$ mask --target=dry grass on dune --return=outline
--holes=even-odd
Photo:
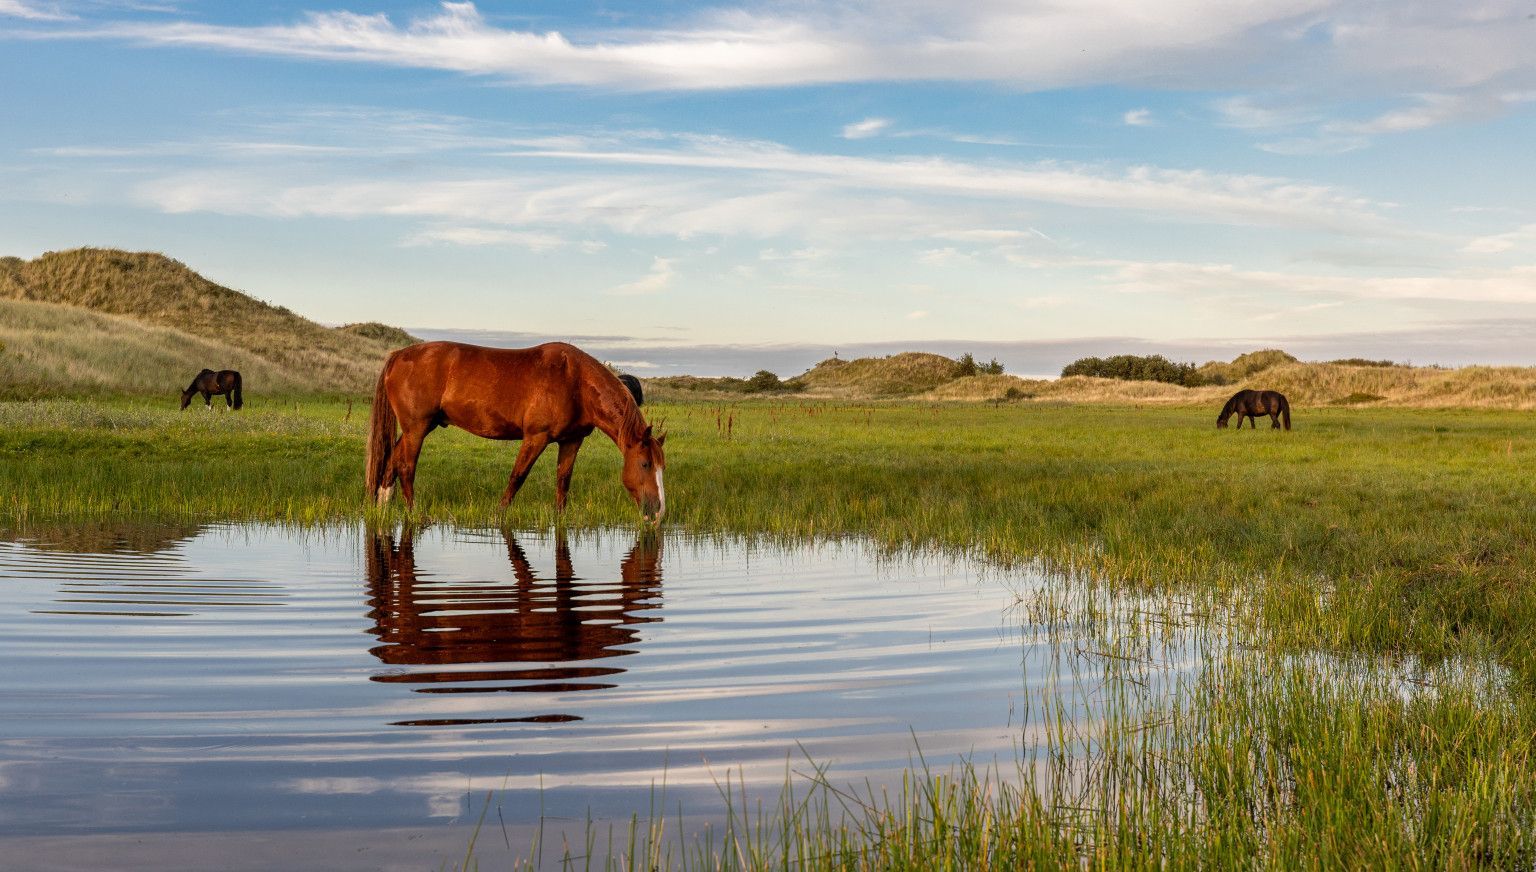
[[[937,354],[907,352],[883,358],[864,358],[848,361],[834,359],[822,361],[797,379],[806,385],[806,393],[818,396],[837,397],[903,397],[935,389],[953,379],[956,361]]]
[[[166,395],[171,403],[199,370],[208,365],[241,370],[247,385],[268,393],[304,392],[310,390],[310,373],[271,362],[249,351],[166,327],[147,325],[127,317],[106,315],[66,305],[0,299],[0,397],[15,398],[93,394],[101,391]]]
[[[1158,382],[1132,381],[1077,376],[1053,380],[1033,380],[1004,375],[979,376],[957,379],[917,395],[917,399],[940,401],[995,401],[1110,403],[1175,405],[1183,404],[1218,405],[1238,390],[1248,388],[1282,391],[1294,406],[1338,405],[1437,408],[1461,408],[1536,409],[1536,368],[1475,366],[1455,369],[1397,366],[1393,367],[1294,362],[1254,371],[1235,384],[1190,388]]]
[[[315,382],[310,389],[363,390],[372,383],[381,360],[393,349],[414,340],[405,333],[382,325],[368,324],[332,329],[210,281],[178,261],[153,253],[84,248],[60,252],[50,252],[28,262],[13,258],[0,259],[0,297],[73,306],[175,330],[248,352],[278,368],[301,374]],[[233,368],[233,363],[214,361],[206,365]]]

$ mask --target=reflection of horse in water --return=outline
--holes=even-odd
[[[564,531],[555,531],[555,576],[539,578],[512,534],[505,534],[512,581],[436,580],[416,567],[413,537],[408,527],[397,544],[392,534],[376,533],[367,544],[366,561],[373,630],[382,643],[370,650],[383,664],[428,668],[375,675],[374,681],[428,685],[415,689],[422,693],[570,692],[615,686],[590,680],[624,672],[621,668],[584,665],[588,662],[630,654],[640,637],[635,625],[661,620],[637,613],[659,608],[661,537],[643,532],[620,565],[618,580],[598,582],[576,577]],[[510,721],[572,720],[568,714],[531,717],[408,721],[409,726]]]

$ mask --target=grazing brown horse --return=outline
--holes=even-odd
[[[1241,429],[1245,416],[1250,424],[1251,429],[1256,429],[1256,415],[1268,415],[1272,421],[1272,429],[1279,429],[1283,419],[1285,431],[1291,430],[1290,408],[1286,397],[1279,392],[1266,390],[1262,391],[1247,389],[1236,393],[1226,402],[1217,420],[1217,428],[1226,428],[1228,419],[1235,414],[1239,417],[1237,428]]]
[[[629,389],[608,368],[582,350],[565,343],[550,343],[526,349],[498,349],[451,342],[425,342],[391,353],[378,380],[371,414],[366,476],[367,492],[384,505],[398,477],[407,506],[414,506],[414,475],[424,438],[435,427],[452,425],[487,439],[523,440],[500,505],[509,505],[540,455],[551,442],[559,446],[555,506],[563,510],[580,443],[597,428],[614,441],[623,455],[622,481],[648,522],[659,521],[665,509],[663,434],[653,435]]]
[[[224,395],[228,407],[237,410],[241,409],[243,404],[241,391],[242,381],[240,373],[234,370],[224,370],[216,372],[209,369],[203,369],[182,393],[180,408],[185,411],[194,395],[201,393],[205,401],[205,406],[211,410],[211,396],[216,395]]]

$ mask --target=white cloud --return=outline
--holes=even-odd
[[[1037,89],[1118,83],[1147,83],[1149,70],[1157,70],[1153,85],[1208,88],[1211,81],[1307,89],[1390,85],[1420,91],[1465,89],[1502,81],[1531,81],[1536,62],[1529,48],[1528,4],[1520,0],[1483,0],[1475,5],[1416,0],[1385,4],[1360,0],[1252,0],[1217,4],[1177,0],[1148,5],[1106,0],[1027,4],[1005,0],[940,5],[926,0],[850,0],[836,5],[755,3],[711,8],[656,28],[614,28],[592,34],[508,29],[487,22],[472,2],[444,2],[436,12],[400,24],[385,15],[340,11],[310,13],[296,22],[242,26],[195,22],[106,22],[78,28],[67,34],[257,54],[447,70],[537,84],[569,84],[627,89],[725,89],[868,81],[993,81]],[[14,0],[0,0],[16,9],[37,9]]]
[[[611,288],[609,292],[618,295],[643,295],[657,293],[669,286],[675,274],[672,260],[658,256],[653,258],[651,269],[646,275],[634,281]]]
[[[1495,254],[1505,252],[1527,243],[1536,242],[1536,224],[1530,224],[1510,232],[1495,235],[1480,237],[1469,242],[1460,250],[1465,253],[1482,254]]]
[[[63,21],[76,20],[76,16],[62,12],[53,4],[48,4],[50,8],[45,8],[38,4],[26,2],[22,0],[0,0],[0,16],[8,16],[37,21]]]
[[[1249,130],[1268,130],[1297,126],[1316,122],[1320,116],[1316,110],[1301,108],[1293,105],[1279,106],[1264,103],[1252,96],[1237,96],[1216,101],[1213,106],[1218,116],[1218,123],[1223,126]]]
[[[947,247],[939,249],[929,249],[918,254],[917,259],[920,264],[935,266],[951,266],[973,262],[975,258],[970,254],[962,252],[953,247]]]
[[[1241,269],[1229,264],[1169,262],[1122,262],[1103,278],[1107,285],[1122,292],[1188,294],[1225,293],[1276,301],[1301,296],[1320,297],[1330,301],[1342,298],[1369,300],[1412,300],[1536,304],[1536,265],[1500,270],[1473,270],[1436,275],[1410,276],[1338,276]]]
[[[878,135],[889,127],[891,123],[890,119],[871,117],[858,122],[848,124],[843,127],[841,133],[842,138],[853,140],[858,139],[870,138]]]
[[[1129,126],[1150,126],[1156,123],[1153,119],[1151,110],[1146,108],[1139,108],[1134,110],[1128,111],[1122,116],[1123,123]]]
[[[905,317],[906,320],[920,320],[925,319],[929,316],[929,312],[925,310],[917,310],[908,313]]]
[[[941,158],[848,156],[797,151],[775,143],[641,132],[625,135],[551,137],[560,147],[481,149],[467,146],[448,169],[408,175],[356,176],[356,164],[316,152],[298,165],[277,154],[239,153],[207,146],[203,169],[168,173],[103,173],[103,186],[137,180],[131,199],[169,213],[208,212],[279,217],[400,217],[432,221],[421,241],[473,244],[544,244],[539,240],[491,233],[508,227],[570,238],[561,228],[576,226],[641,236],[787,238],[818,241],[817,245],[765,257],[819,257],[827,239],[929,238],[998,243],[1046,237],[1037,230],[1005,227],[1025,203],[1140,213],[1159,221],[1178,220],[1241,226],[1269,226],[1358,235],[1405,235],[1383,216],[1387,208],[1334,187],[1281,178],[1147,167],[1118,168],[1058,162],[972,162]]]
[[[476,227],[445,227],[426,230],[416,233],[406,240],[407,245],[449,244],[464,246],[514,246],[537,252],[553,250],[564,246],[568,243],[559,236],[543,233]]]

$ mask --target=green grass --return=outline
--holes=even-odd
[[[788,400],[722,404],[656,404],[648,414],[667,423],[668,526],[778,538],[865,536],[889,548],[934,547],[1013,565],[1038,561],[1064,574],[1057,621],[1138,601],[1163,604],[1136,621],[1103,621],[1100,666],[1131,664],[1098,687],[1104,717],[1076,722],[1048,695],[1029,716],[1049,728],[1031,759],[1047,761],[1002,780],[989,772],[915,773],[903,793],[852,803],[825,784],[750,818],[737,807],[733,835],[666,843],[668,865],[691,868],[1006,869],[1084,864],[1094,867],[1528,868],[1536,861],[1536,561],[1536,423],[1521,413],[1482,410],[1298,409],[1293,432],[1215,430],[1213,409],[1030,405],[845,404]],[[365,407],[329,401],[250,399],[243,413],[175,412],[171,400],[153,407],[135,401],[0,403],[0,527],[141,520],[399,521],[402,509],[369,510],[361,492]],[[506,515],[495,510],[515,449],[448,430],[430,435],[418,475],[418,518],[470,525],[543,526],[554,522],[552,451]],[[618,483],[618,451],[599,434],[583,449],[565,522],[580,528],[634,523],[639,515]],[[1212,640],[1199,680],[1162,695],[1137,643],[1174,621]],[[607,854],[620,868],[643,868],[647,854],[620,841]]]

